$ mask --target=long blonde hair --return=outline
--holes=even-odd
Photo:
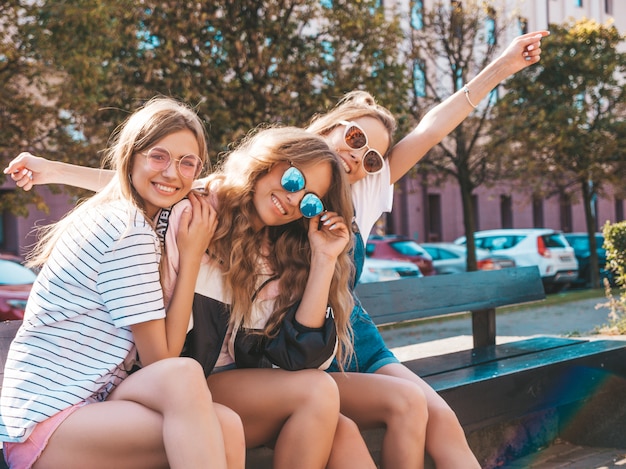
[[[393,146],[393,137],[397,127],[396,120],[390,111],[386,108],[378,104],[373,96],[365,91],[357,90],[348,93],[336,104],[334,108],[327,112],[322,114],[318,114],[313,117],[310,124],[307,128],[308,131],[323,136],[328,135],[333,129],[339,125],[340,121],[350,121],[364,117],[372,117],[380,121],[387,130],[390,144],[384,156],[385,158]]]
[[[116,172],[115,177],[103,190],[81,203],[57,223],[39,228],[39,240],[28,257],[28,265],[35,267],[43,265],[48,259],[58,239],[76,217],[97,206],[117,200],[127,200],[145,214],[145,203],[132,185],[130,175],[136,155],[168,135],[183,130],[189,130],[195,135],[199,149],[199,157],[206,163],[208,153],[204,126],[192,108],[171,98],[157,97],[152,99],[129,116],[126,120],[111,136],[111,143],[105,152],[105,159]]]
[[[275,275],[279,277],[279,295],[275,302],[275,309],[264,330],[264,334],[271,337],[276,333],[287,310],[302,298],[310,268],[311,251],[307,232],[308,220],[299,219],[286,225],[255,230],[252,221],[258,217],[252,200],[257,181],[280,162],[289,162],[298,167],[324,162],[330,164],[332,173],[329,190],[322,199],[326,209],[337,212],[350,223],[353,211],[348,182],[336,155],[322,138],[304,130],[294,127],[271,127],[251,132],[236,149],[227,155],[218,171],[208,178],[207,185],[217,197],[220,222],[210,247],[211,254],[221,262],[231,297],[231,322],[235,325],[245,323],[249,317],[255,290],[258,286],[259,260],[265,242],[270,241],[271,248],[265,259]],[[350,243],[337,260],[329,294],[329,305],[333,308],[340,346],[336,356],[341,363],[352,351],[350,316],[354,301],[348,286],[353,274],[353,265],[349,255]]]

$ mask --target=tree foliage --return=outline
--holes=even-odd
[[[494,59],[497,48],[509,24],[502,14],[491,8],[485,9],[481,2],[456,2],[451,9],[448,3],[439,3],[423,15],[423,26],[413,32],[411,58],[424,70],[423,95],[415,94],[412,111],[416,123],[429,107],[440,102],[459,89],[474,75]],[[494,154],[484,150],[482,143],[488,136],[491,114],[495,101],[490,99],[484,101],[479,108],[461,124],[420,162],[418,171],[427,177],[430,182],[436,184],[451,178],[458,183],[463,207],[463,218],[468,250],[468,270],[476,270],[475,244],[473,234],[475,230],[474,210],[472,194],[477,187],[497,181],[500,176],[500,167]],[[485,27],[487,23],[494,26],[487,34]]]
[[[141,102],[158,94],[176,97],[194,106],[207,125],[213,159],[234,141],[258,125],[268,123],[303,125],[317,112],[325,111],[343,94],[355,88],[366,88],[386,103],[403,103],[406,83],[399,57],[402,34],[396,19],[387,20],[380,5],[375,0],[322,2],[315,0],[236,1],[224,0],[212,2],[161,0],[66,0],[62,2],[11,0],[10,4],[0,9],[0,20],[12,37],[3,44],[5,56],[11,59],[1,71],[7,84],[0,95],[1,105],[10,110],[12,116],[1,129],[8,134],[0,163],[4,164],[23,149],[55,159],[93,166],[99,165],[100,155],[112,131]],[[25,194],[18,191],[20,197],[32,198],[35,192]]]
[[[623,39],[615,27],[590,20],[582,20],[559,26],[551,24],[551,35],[542,46],[546,51],[539,66],[528,68],[507,82],[508,91],[497,110],[498,127],[494,127],[493,152],[499,152],[513,180],[524,174],[524,183],[537,194],[544,196],[560,194],[571,199],[581,196],[585,212],[592,256],[592,284],[598,287],[596,246],[594,234],[598,226],[593,205],[593,201],[607,183],[620,184],[624,174],[626,155],[625,131],[626,85],[623,78],[626,71],[626,54],[619,52],[618,45]]]

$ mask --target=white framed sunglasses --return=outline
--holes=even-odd
[[[362,158],[362,164],[366,173],[371,174],[376,174],[383,170],[384,164],[384,157],[375,149],[371,148],[368,144],[368,137],[364,130],[356,123],[347,121],[339,121],[339,123],[345,127],[343,137],[345,144],[350,148],[354,150],[360,150],[366,148],[367,150]]]

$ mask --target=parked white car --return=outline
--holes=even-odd
[[[418,267],[413,262],[371,258],[366,257],[364,261],[364,266],[362,274],[358,283],[365,283],[386,281],[395,280],[408,277],[423,277],[423,275]]]
[[[578,263],[573,250],[561,232],[550,229],[500,229],[475,232],[476,247],[513,258],[517,266],[529,266],[536,265],[539,269],[546,292],[550,293],[560,291],[576,279],[578,275]],[[465,237],[461,237],[455,240],[455,244],[465,244]]]

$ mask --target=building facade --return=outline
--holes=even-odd
[[[443,185],[429,185],[425,179],[419,176],[405,176],[396,186],[393,212],[383,216],[377,225],[380,234],[387,233],[403,234],[421,242],[452,241],[464,234],[462,201],[458,186],[453,181]],[[531,195],[504,185],[494,188],[479,187],[474,194],[476,230],[504,228],[526,228],[545,227],[569,232],[586,231],[584,208],[580,201],[568,201],[557,196],[543,199],[536,199]],[[517,15],[526,32],[548,28],[549,24],[560,24],[573,19],[593,19],[602,24],[613,22],[621,34],[626,33],[626,1],[613,0],[497,0],[489,2],[496,8],[503,9],[504,15]],[[597,221],[597,230],[601,230],[606,221],[614,222],[624,220],[624,201],[617,197],[609,187],[602,196],[597,198],[594,205]],[[393,3],[408,18],[421,8],[431,8],[435,0],[401,0]],[[508,44],[520,31],[512,28],[503,44]],[[451,3],[463,3],[456,0],[451,0]]]

